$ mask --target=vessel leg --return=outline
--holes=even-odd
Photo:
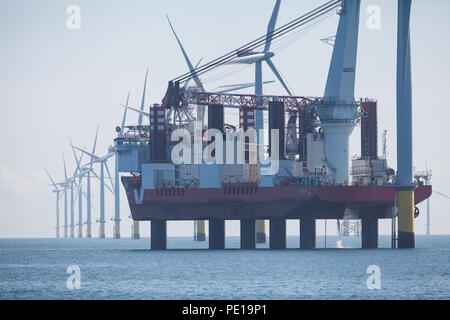
[[[256,220],[256,243],[266,243],[266,235],[265,220]]]
[[[193,222],[198,224],[197,225],[196,232],[197,232],[196,237],[196,241],[206,241],[205,226],[205,220],[200,220]]]
[[[362,249],[377,248],[378,246],[378,220],[377,218],[369,217],[363,217],[361,218],[362,228]]]
[[[286,247],[286,220],[284,219],[270,219],[270,249],[285,249]]]
[[[303,249],[312,249],[316,248],[316,220],[311,218],[300,219],[300,248]]]
[[[256,227],[255,220],[253,219],[243,219],[241,220],[240,221],[240,241],[241,249],[255,249],[256,245]]]
[[[209,249],[224,249],[225,247],[225,220],[221,219],[210,219],[209,222]]]
[[[136,240],[140,239],[140,228],[139,221],[133,221],[133,226],[132,231],[133,229],[132,239],[134,239]]]
[[[151,249],[154,250],[163,250],[167,249],[167,222],[166,220],[162,220],[152,219],[151,222]]]

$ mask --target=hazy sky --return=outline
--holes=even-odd
[[[69,173],[74,171],[73,155],[68,143],[70,137],[75,145],[91,147],[97,124],[101,125],[97,152],[105,154],[115,135],[114,127],[120,124],[123,110],[120,106],[131,89],[131,106],[140,103],[145,68],[149,68],[149,87],[146,105],[161,102],[168,80],[188,71],[164,16],[169,15],[194,64],[203,57],[206,62],[264,34],[275,0],[116,1],[2,0],[0,4],[0,102],[2,114],[0,118],[0,237],[32,237],[53,236],[55,223],[55,198],[43,169],[47,168],[56,179],[63,178],[62,151],[66,156]],[[449,144],[449,128],[450,108],[446,94],[450,87],[450,21],[448,17],[450,2],[446,0],[413,0],[411,28],[414,119],[414,165],[423,170],[426,163],[433,171],[433,189],[450,195]],[[360,34],[355,97],[375,97],[379,102],[379,116],[380,154],[382,130],[388,129],[388,160],[390,166],[396,168],[395,111],[396,0],[363,0],[361,6]],[[318,40],[335,34],[338,20],[336,14],[285,49],[276,53],[273,61],[298,95],[323,95],[332,48]],[[450,233],[450,200],[434,195],[431,199],[432,233]],[[322,4],[326,0],[282,0],[278,22],[279,26]],[[212,89],[219,85],[254,81],[253,68],[221,81],[212,82],[211,76],[204,76],[206,88]],[[75,4],[81,8],[81,30],[69,30],[66,25],[68,6]],[[381,7],[381,28],[377,30],[367,28],[367,9],[371,4]],[[169,235],[192,235],[192,223],[169,223]],[[129,212],[122,187],[123,236],[128,237],[130,233]],[[421,215],[416,221],[416,233],[425,233],[426,209],[421,204]],[[359,126],[351,138],[351,154],[359,153]],[[277,83],[265,86],[266,94],[284,94],[282,87]],[[98,188],[96,184],[93,191],[94,221],[98,216]],[[107,196],[107,219],[114,214],[112,197]],[[288,223],[288,234],[298,233],[298,223]],[[232,222],[227,231],[238,235],[238,222]],[[274,76],[264,67],[264,80],[275,80]],[[137,121],[137,116],[129,113],[129,125]],[[144,236],[149,234],[148,222],[142,226]],[[389,231],[389,223],[382,223],[381,232]],[[108,222],[107,235],[111,237],[112,223]],[[97,236],[98,225],[93,225],[93,232]]]

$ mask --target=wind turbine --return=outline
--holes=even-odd
[[[275,29],[277,19],[281,2],[281,0],[277,0],[270,19],[267,29],[267,34],[264,48],[262,52],[246,51],[237,53],[237,57],[230,61],[229,64],[255,64],[255,95],[260,98],[263,94],[262,65],[263,60],[267,64],[284,88],[289,96],[293,95],[287,84],[271,60],[271,58],[276,55],[270,51],[272,40],[272,35]],[[256,128],[258,139],[258,145],[264,145],[264,137],[259,135],[259,130],[264,128],[263,110],[256,110],[255,114]]]
[[[65,158],[63,153],[63,159],[65,172],[65,176],[66,180],[63,182],[68,184],[68,188],[70,189],[70,238],[74,238],[74,196],[73,192],[74,186],[74,180],[72,176],[72,178],[68,178],[67,176]]]
[[[262,96],[263,92],[262,71],[262,62],[264,61],[269,67],[280,82],[288,94],[288,95],[292,95],[291,91],[281,75],[271,60],[275,55],[270,49],[272,41],[272,35],[275,29],[277,19],[281,2],[281,0],[277,0],[268,25],[267,30],[267,35],[264,48],[262,52],[256,52],[250,51],[238,52],[236,58],[229,62],[229,64],[255,64],[255,96]]]
[[[91,157],[92,161],[86,165],[90,165],[96,163],[100,163],[100,178],[99,176],[100,184],[100,218],[98,222],[100,223],[99,238],[105,238],[105,222],[106,224],[105,215],[104,192],[105,185],[105,181],[104,169],[106,168],[110,182],[114,189],[114,185],[112,181],[109,169],[107,163],[108,159],[114,156],[115,152],[110,149],[106,155],[100,157],[83,149],[74,146],[72,147],[87,155]],[[120,237],[120,230],[115,225],[114,232],[114,238],[118,238],[116,232],[119,232],[119,239]],[[117,216],[115,216],[115,220],[117,224]],[[119,221],[120,223],[120,216]]]
[[[53,192],[56,193],[56,238],[60,238],[60,220],[59,207],[60,193],[64,190],[59,189],[57,185],[51,177],[47,170],[44,169],[50,180],[54,188]]]
[[[93,172],[92,165],[92,157],[90,162],[89,168],[81,167],[81,156],[79,161],[76,155],[74,147],[71,142],[71,145],[77,165],[77,169],[79,172],[78,176],[79,180],[79,186],[78,193],[82,193],[85,197],[87,201],[87,206],[86,235],[87,239],[92,237],[91,226],[91,214],[92,210],[91,195],[91,172]],[[82,206],[81,195],[79,201],[79,221],[78,223],[79,229],[78,235],[81,239],[82,235]],[[87,192],[85,195],[82,190],[82,179],[85,175],[87,178]],[[96,145],[98,133],[98,126],[97,128],[95,138],[93,146],[93,152],[95,152]]]
[[[176,39],[184,57],[191,73],[191,76],[194,81],[201,92],[205,92],[203,85],[198,76],[191,62],[174,29],[171,23],[169,16],[167,14],[167,19],[171,29]],[[197,106],[197,119],[201,119],[203,125],[204,123],[205,106]]]
[[[67,183],[65,183],[64,192],[64,238],[67,238],[68,236],[68,219],[67,192],[68,187]],[[66,166],[64,155],[64,152],[63,155],[63,159],[64,171],[65,181],[67,181],[68,180]]]
[[[79,203],[78,204],[79,215],[78,218],[78,238],[82,238],[83,237],[82,228],[83,221],[82,220],[82,209],[83,211],[82,204],[83,206],[82,199],[82,179],[86,173],[86,171],[83,171],[80,165],[83,154],[82,153],[79,160],[76,154],[71,141],[70,142],[70,143],[76,163],[78,175],[74,175],[73,177],[74,181],[78,176],[78,186],[77,195]]]
[[[200,92],[205,92],[204,86],[197,74],[196,70],[202,59],[198,62],[195,68],[193,66],[190,59],[187,54],[174,28],[168,15],[167,14],[167,19],[170,27],[175,38],[183,55],[190,72],[191,76],[185,83],[183,89],[185,90],[190,80],[193,79]],[[221,86],[211,91],[217,93],[225,93],[255,86],[255,83],[245,83],[243,84],[237,84]],[[205,106],[202,106],[202,120],[205,112]],[[271,83],[275,81],[266,81],[260,85]]]
[[[73,191],[75,186],[78,190],[77,194],[78,196],[78,193],[82,194],[81,185],[77,185],[76,180],[76,178],[81,176],[77,173],[81,169],[78,164],[72,177],[68,178],[67,176],[65,159],[63,153],[63,160],[64,164],[65,176],[66,180],[61,184],[65,184],[70,190],[70,220],[71,218],[70,226],[70,237],[74,239],[74,202],[75,200]],[[82,202],[82,200],[79,200],[79,205],[81,208]],[[81,163],[82,158],[82,154],[80,160]],[[80,213],[81,215],[81,210]]]

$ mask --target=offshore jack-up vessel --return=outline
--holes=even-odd
[[[222,94],[203,92],[197,87],[180,87],[180,83],[217,65],[212,63],[171,81],[162,103],[150,107],[148,125],[130,126],[114,140],[120,171],[130,173],[121,179],[126,192],[133,219],[137,221],[151,221],[151,249],[166,249],[166,221],[171,220],[209,220],[209,249],[223,249],[225,245],[225,220],[240,220],[241,236],[241,249],[255,249],[255,220],[270,219],[270,249],[282,249],[286,247],[286,219],[300,219],[300,248],[315,248],[316,219],[362,219],[362,248],[374,248],[378,246],[378,219],[393,219],[396,215],[398,182],[396,172],[388,166],[386,159],[378,156],[377,101],[370,99],[354,100],[354,89],[360,0],[329,1],[322,9],[341,4],[339,24],[324,96],[319,98],[296,96],[263,96],[239,94]],[[211,154],[220,155],[219,147],[223,149],[222,155],[226,158],[230,150],[225,148],[227,137],[256,128],[256,119],[259,112],[268,112],[268,147],[262,144],[262,134],[258,134],[258,150],[266,158],[278,160],[276,172],[267,175],[267,163],[250,161],[256,145],[247,137],[244,144],[245,163],[207,163],[194,160],[198,147],[202,151],[214,141],[217,148]],[[361,155],[350,160],[348,152],[349,136],[359,121],[361,129]],[[431,186],[414,181],[413,204],[420,203],[431,195]],[[227,108],[239,108],[239,129],[228,124],[223,111]],[[180,147],[180,140],[184,148],[182,154],[190,160],[179,163],[173,160],[174,149]],[[184,136],[172,139],[176,129],[184,129]],[[212,137],[206,134],[206,129],[217,129]],[[275,37],[282,26],[266,37]],[[231,159],[236,160],[236,147],[234,147]],[[252,52],[251,45],[240,48]],[[225,56],[216,61],[227,61]]]

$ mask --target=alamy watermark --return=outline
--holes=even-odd
[[[70,275],[66,281],[66,285],[67,289],[72,290],[81,288],[81,271],[79,266],[77,265],[71,265],[67,268],[66,273]]]
[[[261,163],[261,175],[273,175],[277,173],[279,169],[279,129],[272,129],[270,133],[270,156],[265,158],[265,150],[261,145],[258,149],[257,138],[257,131],[254,129],[249,129],[245,131],[243,129],[235,130],[229,130],[225,132],[225,142],[223,132],[217,129],[208,129],[203,133],[202,125],[200,121],[196,121],[194,128],[194,144],[192,147],[192,137],[189,130],[182,128],[173,131],[171,137],[171,142],[178,142],[173,148],[171,152],[171,162],[177,165],[184,164],[200,164],[204,163],[209,164],[246,164],[246,152],[248,155],[248,163],[255,165]],[[259,133],[260,137],[264,135],[264,130],[260,128]],[[203,148],[203,143],[204,139],[210,143]]]
[[[367,278],[367,288],[370,290],[378,289],[377,290],[381,289],[381,270],[379,266],[377,265],[371,265],[367,267],[366,272],[366,273],[371,275]]]
[[[66,12],[69,16],[67,18],[66,23],[66,27],[70,30],[77,30],[81,29],[81,10],[79,6],[77,5],[69,5],[66,10]]]
[[[367,8],[366,13],[369,15],[366,21],[366,25],[368,29],[373,30],[380,30],[381,28],[381,9],[379,6],[375,5],[369,5]]]

